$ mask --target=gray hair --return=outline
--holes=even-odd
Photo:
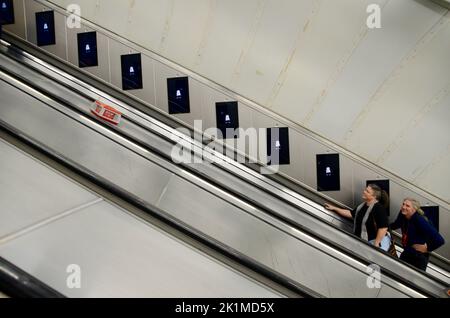
[[[374,184],[368,184],[367,187],[370,187],[372,189],[373,193],[373,194],[378,201],[381,199],[381,189],[378,185]]]
[[[404,198],[403,202],[405,201],[409,201],[413,207],[420,215],[425,216],[425,214],[421,207],[420,201],[417,201],[419,200],[413,198],[407,197],[408,198]]]
[[[379,203],[388,211],[389,211],[389,197],[388,193],[384,190],[383,190],[376,184],[369,184],[368,187],[372,188],[373,194]]]

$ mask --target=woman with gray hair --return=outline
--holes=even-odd
[[[362,196],[364,202],[354,209],[353,210],[343,209],[329,204],[325,204],[325,208],[328,210],[333,211],[344,217],[353,219],[353,231],[355,235],[386,251],[389,249],[390,243],[390,238],[388,234],[388,220],[385,205],[387,203],[387,194],[384,194],[386,197],[383,196],[383,193],[379,186],[370,183],[364,190]],[[386,202],[379,202],[384,200]]]
[[[404,250],[399,258],[419,269],[426,270],[429,258],[429,253],[443,245],[445,242],[443,238],[428,220],[420,206],[420,202],[412,198],[404,198],[401,209],[395,222],[393,222],[390,226],[392,230],[401,228],[402,236],[402,243]]]

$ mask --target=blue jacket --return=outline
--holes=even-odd
[[[402,232],[402,241],[404,250],[413,250],[412,245],[417,244],[427,244],[428,253],[440,247],[445,243],[444,239],[438,232],[430,222],[423,216],[418,213],[414,213],[410,220],[406,219],[406,218],[400,211],[395,222],[390,225],[391,229],[395,230],[396,229],[401,228]]]

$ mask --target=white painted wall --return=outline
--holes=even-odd
[[[251,100],[313,131],[430,192],[450,203],[450,12],[428,0],[95,0],[49,0],[63,7],[76,2],[81,6],[83,17],[222,85]],[[366,25],[366,6],[373,2],[382,6],[382,28],[370,30]]]

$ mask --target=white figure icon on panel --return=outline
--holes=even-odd
[[[129,70],[129,71],[131,75],[134,75],[135,71],[134,72],[134,68],[132,65]]]
[[[181,97],[181,90],[177,90],[176,93],[176,97],[179,98]]]
[[[331,168],[330,167],[326,167],[326,171],[325,171],[327,176],[331,176]]]
[[[7,7],[6,3],[4,1],[2,4],[2,9],[6,9]]]
[[[225,115],[225,123],[227,123],[227,124],[231,122],[230,116],[229,115]]]
[[[279,150],[281,147],[280,141],[277,140],[275,143],[275,146],[276,150]]]
[[[88,44],[87,43],[85,48],[86,52],[90,52],[90,45]]]
[[[66,13],[67,11],[67,16],[68,15],[66,24],[69,29],[73,29],[76,28],[80,29],[81,27],[81,7],[78,5],[74,4],[70,4],[67,8]]]
[[[43,29],[46,31],[47,29],[48,31],[48,27],[47,23],[44,23]]]

